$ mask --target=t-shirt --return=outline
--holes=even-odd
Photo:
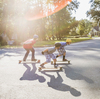
[[[60,48],[61,48],[67,45],[67,43],[65,42],[58,42],[61,44]]]
[[[48,48],[48,52],[44,52],[45,56],[47,54],[51,54],[55,52],[56,50],[56,48],[54,47],[50,47],[52,48]]]
[[[23,45],[23,48],[27,49],[31,49],[36,42],[34,39],[30,39],[26,41],[25,41]]]

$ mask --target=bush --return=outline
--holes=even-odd
[[[3,39],[1,35],[0,37],[0,45],[2,46],[7,45],[7,42],[4,40]]]
[[[14,40],[13,46],[14,45],[20,45],[21,41],[19,40]]]
[[[80,38],[80,36],[75,36],[75,38]]]
[[[0,38],[0,43],[1,43],[3,39],[1,35]]]
[[[4,40],[3,39],[0,43],[1,46],[7,45],[7,42]]]

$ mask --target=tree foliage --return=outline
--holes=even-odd
[[[90,31],[92,26],[91,22],[90,22],[87,20],[81,20],[78,26],[77,33],[82,36],[83,35],[87,35]]]
[[[87,12],[87,16],[91,16],[90,17],[98,22],[100,19],[100,0],[90,0],[91,5],[91,9],[88,11]]]
[[[79,2],[76,0],[72,0],[72,2],[67,6],[58,12],[50,16],[37,20],[29,21],[25,19],[25,15],[28,9],[31,9],[36,6],[42,6],[41,0],[10,0],[3,0],[1,4],[2,5],[2,9],[0,11],[1,20],[0,23],[1,24],[0,31],[2,33],[6,33],[9,38],[14,34],[17,34],[19,40],[23,40],[22,41],[28,38],[33,37],[33,34],[38,34],[41,39],[45,39],[47,35],[50,36],[54,35],[59,39],[61,39],[61,37],[69,34],[70,30],[76,27],[77,25],[77,21],[71,21],[74,19],[71,16],[71,11],[75,11],[78,7],[79,6]],[[34,13],[35,14],[37,13],[37,9]],[[54,0],[55,3],[58,0]],[[40,11],[39,8],[38,11]],[[48,1],[50,0],[45,0]],[[44,10],[45,12],[45,9]]]

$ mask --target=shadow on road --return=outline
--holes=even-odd
[[[92,79],[88,78],[85,76],[84,76],[80,74],[76,72],[78,71],[76,71],[70,67],[68,66],[67,66],[63,68],[65,71],[66,76],[71,79],[74,80],[84,80],[89,83],[94,83],[94,81]]]
[[[33,80],[37,80],[41,83],[45,82],[46,80],[44,77],[39,75],[35,73],[37,68],[36,68],[35,64],[32,64],[33,67],[31,71],[30,65],[29,67],[26,63],[24,64],[23,64],[27,69],[24,73],[22,77],[21,76],[20,80],[31,80],[29,81]]]
[[[56,90],[63,91],[69,91],[73,96],[77,96],[76,97],[81,95],[81,92],[76,90],[77,89],[73,88],[72,87],[67,85],[63,83],[63,80],[59,73],[60,72],[55,72],[57,73],[57,77],[56,79],[54,75],[50,75],[43,71],[40,73],[42,73],[47,76],[50,77],[50,82],[47,82],[48,86]]]

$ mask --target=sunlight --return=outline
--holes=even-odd
[[[69,4],[69,2],[73,1],[71,0],[62,0],[58,1],[58,0],[55,1],[55,0],[52,2],[48,1],[48,2],[44,0],[40,2],[37,2],[34,6],[33,4],[34,8],[32,9],[28,9],[28,11],[26,15],[26,19],[29,20],[34,20],[42,18],[53,14],[60,10]],[[40,3],[38,7],[37,4],[39,3]]]

